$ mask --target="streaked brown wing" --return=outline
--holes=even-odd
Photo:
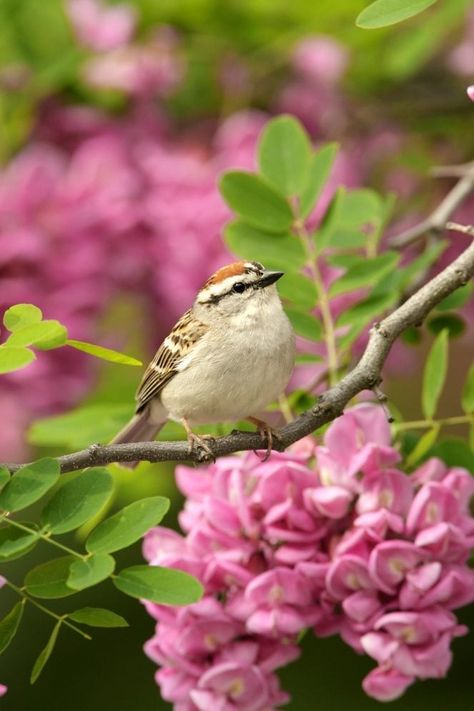
[[[180,363],[194,345],[208,329],[206,325],[196,320],[191,311],[187,311],[181,318],[161,345],[146,370],[136,393],[137,411],[141,410],[150,400],[158,395],[163,388],[178,371]]]

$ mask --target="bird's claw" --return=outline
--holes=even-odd
[[[215,455],[210,447],[206,442],[206,440],[214,442],[216,438],[211,435],[197,435],[194,433],[188,432],[189,454],[195,453],[199,462],[203,462],[216,461]]]

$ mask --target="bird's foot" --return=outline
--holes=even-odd
[[[262,443],[267,445],[266,452],[261,461],[266,462],[271,455],[273,447],[273,442],[274,438],[278,438],[278,433],[272,429],[270,425],[264,421],[258,418],[250,416],[246,419],[256,425],[262,439]],[[259,456],[255,450],[253,451]]]
[[[187,421],[183,419],[182,422],[187,434],[187,437],[189,445],[189,454],[195,454],[199,462],[204,462],[215,461],[215,455],[207,442],[214,442],[215,438],[211,435],[198,435],[192,432],[191,428]]]

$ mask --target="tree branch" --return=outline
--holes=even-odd
[[[363,390],[372,389],[380,383],[382,369],[393,343],[406,328],[420,325],[434,306],[459,287],[466,284],[474,274],[474,241],[457,259],[432,279],[379,324],[375,324],[371,330],[368,344],[360,360],[353,370],[319,397],[316,405],[282,428],[274,442],[274,449],[281,451],[300,439],[341,415],[345,407],[352,398]],[[205,462],[209,457],[200,448],[190,453],[187,441],[173,442],[146,442],[109,445],[95,445],[83,450],[58,457],[62,472],[75,471],[86,467],[105,465],[115,462],[146,461],[153,462],[178,461]],[[230,434],[217,439],[209,445],[215,458],[240,451],[262,449],[263,445],[260,435],[256,433],[234,431]],[[472,235],[474,229],[453,224],[450,229],[459,229]],[[13,472],[21,466],[17,464],[4,465]]]
[[[474,190],[474,160],[473,162],[457,167],[458,171],[459,179],[451,190],[431,214],[423,221],[411,228],[394,237],[390,241],[390,246],[398,249],[402,249],[411,244],[425,234],[438,235],[445,229],[446,223],[461,204]],[[451,176],[455,167],[451,166],[445,170],[451,170]],[[436,174],[442,176],[441,168]]]

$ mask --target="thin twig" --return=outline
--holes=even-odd
[[[402,249],[416,241],[425,234],[438,235],[445,229],[446,223],[461,204],[474,190],[474,161],[463,166],[461,177],[442,201],[430,215],[423,221],[411,228],[390,239],[390,246],[398,249]]]
[[[316,405],[282,428],[273,442],[273,448],[280,451],[341,415],[352,398],[363,390],[372,389],[379,384],[383,367],[393,343],[404,330],[412,326],[419,326],[434,306],[458,288],[466,284],[474,274],[474,241],[460,256],[382,321],[371,329],[369,342],[360,360],[353,370],[319,397]],[[146,461],[152,462],[175,461],[191,461],[195,463],[206,461],[204,454],[198,449],[190,453],[187,441],[175,442],[146,442],[109,445],[94,445],[85,450],[57,457],[63,473],[91,466],[106,465],[115,462]],[[230,435],[218,438],[209,445],[215,458],[240,451],[262,449],[262,440],[258,433],[233,431]],[[11,471],[18,470],[19,464],[6,464]]]

